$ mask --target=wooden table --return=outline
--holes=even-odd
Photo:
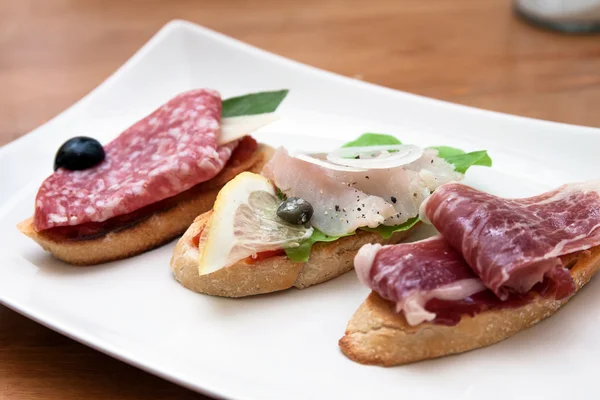
[[[508,0],[348,1],[218,0],[21,0],[0,0],[0,145],[19,137],[55,115],[81,97],[107,77],[165,23],[174,18],[188,19],[262,48],[311,65],[386,86],[458,103],[526,116],[583,125],[600,126],[600,36],[563,36],[535,29],[514,18]],[[98,353],[0,306],[0,399],[131,399],[204,398]]]

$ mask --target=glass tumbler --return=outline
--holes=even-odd
[[[529,22],[535,25],[554,30],[573,33],[579,33],[600,32],[600,0],[514,0],[514,6],[515,12]]]

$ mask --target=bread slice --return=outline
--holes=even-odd
[[[430,323],[423,323],[416,326],[408,325],[403,315],[396,313],[394,309],[395,304],[382,298],[375,291],[371,293],[349,321],[344,337],[340,339],[339,345],[344,354],[354,361],[364,364],[384,366],[393,366],[467,351],[487,346],[496,343],[532,326],[557,312],[569,299],[556,301],[538,296],[531,303],[520,307],[486,311],[472,317],[464,316],[456,326],[447,326]],[[600,246],[592,249],[563,257],[566,266],[571,266],[570,271],[576,286],[576,292],[583,287],[600,268]]]
[[[270,158],[274,150],[270,147],[261,144],[255,152],[247,159],[235,165],[228,165],[214,178],[202,184],[202,191],[192,197],[179,202],[175,206],[163,211],[155,213],[148,218],[127,228],[111,232],[99,238],[82,240],[58,240],[43,232],[35,231],[32,217],[18,224],[19,230],[42,246],[45,250],[50,252],[57,258],[71,264],[78,265],[92,265],[130,257],[152,249],[165,243],[182,234],[189,226],[197,215],[211,209],[219,191],[227,182],[243,171],[260,172],[263,166]]]
[[[384,240],[378,233],[358,231],[356,235],[344,237],[336,241],[327,243],[317,243],[313,246],[308,262],[292,262],[286,255],[270,257],[253,263],[243,260],[208,274],[200,275],[198,267],[199,259],[199,250],[192,240],[203,230],[211,217],[211,212],[207,212],[196,219],[177,244],[170,264],[174,276],[184,287],[199,293],[228,297],[241,297],[280,291],[294,287],[302,289],[337,277],[353,269],[353,258],[362,245],[369,243],[391,244],[399,242],[409,235],[411,230],[395,233],[390,239]]]

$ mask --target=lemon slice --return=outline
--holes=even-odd
[[[219,193],[215,202],[211,218],[201,235],[199,246],[200,253],[199,264],[199,274],[208,274],[233,264],[248,257],[256,257],[257,253],[299,246],[300,242],[310,237],[314,228],[298,225],[293,225],[284,221],[277,216],[276,211],[280,202],[277,198],[274,185],[267,179],[260,175],[247,172],[243,172],[225,185]]]

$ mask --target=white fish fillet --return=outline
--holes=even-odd
[[[384,225],[399,225],[418,215],[420,205],[436,188],[445,183],[461,180],[464,175],[455,171],[453,166],[437,156],[437,149],[425,149],[422,156],[417,160],[409,164],[400,167],[387,169],[373,169],[366,172],[344,172],[328,170],[326,172],[330,178],[343,183],[368,194],[380,197],[394,205],[396,213],[384,221]]]
[[[455,171],[453,166],[437,156],[437,149],[425,149],[421,158],[411,163],[400,167],[387,169],[374,169],[364,172],[351,172],[328,169],[290,156],[285,149],[279,148],[271,160],[263,170],[263,175],[272,181],[288,196],[304,198],[312,204],[315,212],[311,221],[313,226],[329,235],[339,235],[351,232],[362,226],[375,227],[379,225],[399,225],[419,215],[419,206],[436,188],[445,183],[461,180],[464,175]],[[323,154],[315,156],[322,159]]]
[[[273,181],[278,188],[289,197],[300,197],[313,204],[314,212],[311,222],[313,226],[328,235],[337,236],[352,232],[361,227],[376,227],[380,225],[387,219],[396,214],[394,207],[389,203],[380,197],[367,194],[354,187],[344,184],[334,175],[329,175],[333,171],[290,156],[284,148],[279,148],[263,169],[262,174],[269,179]]]

